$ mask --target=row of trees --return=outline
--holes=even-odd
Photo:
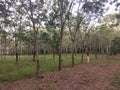
[[[71,52],[72,54],[72,66],[74,66],[74,52],[78,53],[79,52],[83,54],[86,53],[87,58],[87,62],[89,62],[89,53],[95,53],[96,56],[98,52],[99,53],[106,53],[110,54],[111,53],[112,41],[119,32],[117,29],[119,28],[119,19],[116,18],[117,15],[108,16],[110,21],[109,22],[106,16],[103,20],[102,18],[103,14],[106,10],[105,6],[108,1],[100,0],[90,1],[92,0],[13,0],[1,0],[0,3],[0,22],[1,46],[0,44],[1,50],[1,58],[3,53],[4,55],[9,54],[15,54],[16,56],[16,65],[18,62],[18,55],[29,54],[33,54],[33,61],[36,61],[36,74],[38,77],[39,71],[39,60],[38,55],[41,53],[53,53],[53,57],[55,57],[56,52],[59,56],[59,64],[58,69],[61,70],[62,55],[63,51],[65,53]],[[111,4],[116,2],[118,1],[111,1]],[[98,26],[95,24],[100,23]],[[116,4],[119,6],[119,3]],[[109,37],[111,36],[112,38]]]

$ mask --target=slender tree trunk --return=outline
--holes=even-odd
[[[39,61],[38,54],[39,56],[38,49],[39,51],[38,46],[38,30],[39,28],[36,29],[34,20],[33,15],[33,9],[31,0],[30,1],[29,5],[30,3],[30,9],[31,17],[30,15],[33,26],[34,34],[34,40],[33,53],[33,61],[36,61],[36,76],[38,79],[39,72],[39,68],[40,70],[39,66],[40,68],[39,63]]]
[[[27,47],[27,54],[29,57],[30,54],[30,50],[31,52],[30,47],[30,43]]]
[[[6,50],[7,44],[6,39],[7,39],[5,34],[5,38],[3,39],[5,39],[4,44],[4,58],[6,58]]]
[[[53,59],[55,59],[55,48],[53,48],[52,51],[53,55]]]
[[[81,56],[81,65],[83,62],[84,57],[83,59],[84,56],[84,53],[82,51]]]
[[[101,54],[100,43],[98,48],[99,52],[98,50],[99,54]]]
[[[90,61],[90,59],[89,52],[90,54],[89,49],[89,33],[90,32],[86,33],[86,55],[87,63],[91,62]]]
[[[2,41],[2,34],[1,37],[1,49],[0,47],[1,51],[1,59],[2,57],[3,50]]]
[[[67,13],[64,13],[64,7],[63,9],[64,5],[64,1],[62,0],[57,0],[60,2],[58,2],[60,10],[60,32],[59,45],[59,62],[58,69],[60,72],[62,65],[61,66],[62,60],[62,41],[64,29],[66,21],[67,17],[66,19],[66,15],[68,15],[68,13],[71,9],[73,1],[71,2],[69,7]]]
[[[21,41],[19,42],[20,50],[19,55],[22,55],[22,52]]]
[[[36,56],[35,60],[36,58],[36,77],[40,76],[39,75],[40,66],[39,63],[39,56],[38,49],[39,51],[38,46],[38,28],[35,33],[35,39],[36,41],[35,46]]]
[[[97,52],[95,50],[95,58],[97,61]]]
[[[1,59],[3,55],[2,43],[1,46]]]
[[[36,36],[35,32],[36,34],[35,25],[33,22],[34,35],[34,39],[33,52],[33,61],[35,61],[36,53]]]
[[[16,57],[16,64],[18,64],[18,38],[15,38],[15,51],[16,55],[15,53]]]
[[[44,59],[46,60],[46,47],[43,48]]]
[[[60,71],[62,67],[62,41],[64,29],[64,25],[65,23],[63,19],[64,14],[63,16],[64,12],[63,14],[63,1],[62,0],[58,1],[60,2],[60,10],[61,8],[60,13],[60,31],[59,44],[59,60],[58,71]]]
[[[62,58],[61,54],[62,56],[62,35],[60,36],[59,45],[59,64],[58,69],[60,72],[61,68]]]
[[[83,62],[84,50],[83,49],[85,48],[82,48],[81,51],[81,65]]]
[[[73,40],[72,43],[72,68],[74,65],[74,57],[75,45],[75,40]]]
[[[37,54],[36,49],[36,45],[37,39],[36,41],[37,35],[36,37],[37,33],[34,20],[32,19],[34,19],[33,16],[33,11],[32,7],[33,9],[31,0],[30,1],[30,9],[31,17],[30,15],[33,26],[34,34],[34,38],[33,41],[34,41],[33,45],[34,43],[33,48],[33,61],[37,60],[36,59],[36,52]]]
[[[68,52],[68,46],[65,50],[66,56],[67,58]]]
[[[94,50],[95,60],[97,60],[97,52],[98,54],[97,49],[97,45],[95,44]]]
[[[76,57],[77,55],[77,47],[76,49],[74,45],[75,55]]]

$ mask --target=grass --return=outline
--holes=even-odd
[[[119,90],[120,88],[120,70],[115,76],[115,82],[116,90]]]
[[[7,82],[9,81],[13,81],[25,78],[27,78],[35,76],[35,73],[36,63],[32,61],[32,56],[28,56],[24,55],[25,56],[20,56],[19,59],[19,61],[17,65],[15,63],[15,56],[7,56],[4,58],[5,57],[0,58],[0,83],[7,81]],[[58,68],[58,58],[57,54],[55,59],[54,61],[52,55],[48,55],[44,56],[45,55],[41,55],[39,56],[40,64],[40,70],[41,74],[43,72],[50,71],[54,71],[58,69],[57,66]],[[71,65],[71,55],[69,54],[66,56],[64,53],[62,56],[63,61],[62,62],[62,67],[70,67]],[[81,63],[80,62],[81,55],[80,57],[80,55],[76,55],[75,58],[75,64]],[[91,58],[94,58],[93,54],[92,56],[91,54]]]
[[[120,60],[118,56],[117,58],[115,58],[116,63],[119,64],[119,67],[115,75],[115,78],[114,83],[116,87],[116,90],[120,90]]]

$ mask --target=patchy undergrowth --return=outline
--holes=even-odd
[[[0,90],[120,90],[120,73],[118,73],[118,72],[120,68],[120,62],[119,60],[120,56],[111,56],[109,57],[104,58],[91,63],[84,63],[71,68],[65,68],[61,71],[57,72],[58,71],[52,72],[48,72],[41,74],[43,75],[39,77],[41,78],[35,79],[37,78],[32,78],[20,80],[9,83],[5,83],[0,85]]]

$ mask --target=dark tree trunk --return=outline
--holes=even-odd
[[[72,68],[74,65],[74,57],[75,53],[74,55],[75,47],[75,40],[73,40],[72,43]]]
[[[55,58],[55,48],[52,48],[53,58],[54,60]]]
[[[4,45],[4,52],[3,50],[4,54],[3,53],[5,59],[6,55],[6,49],[7,45],[6,38],[6,34],[5,36],[4,40],[5,38]]]
[[[65,49],[66,56],[67,58],[68,52],[68,48]]]
[[[33,61],[35,61],[36,53],[36,31],[34,21],[33,24],[34,34],[34,38],[33,51]]]
[[[2,57],[3,50],[2,41],[2,35],[1,38],[1,49],[0,47],[1,51],[1,59]]]
[[[61,70],[62,62],[62,39],[63,31],[61,29],[61,33],[59,41],[59,63],[58,70],[60,71]]]
[[[37,54],[36,49],[36,45],[37,39],[36,41],[37,35],[36,37],[37,33],[34,20],[33,15],[33,11],[32,7],[33,9],[31,0],[30,1],[30,9],[31,17],[30,15],[33,26],[34,33],[33,44],[33,61],[37,60],[36,59],[36,52]]]
[[[45,61],[46,59],[46,49],[45,48],[47,47],[44,47],[43,51],[44,57]]]
[[[86,54],[86,58],[88,63],[90,62],[90,57],[89,44],[89,33],[90,32],[86,33],[86,46],[85,44],[86,52],[85,50]]]
[[[36,61],[36,76],[38,79],[39,71],[40,67],[39,69],[40,65],[39,67],[39,63],[38,54],[39,56],[38,49],[38,28],[36,29],[34,20],[33,15],[33,11],[32,7],[33,9],[31,0],[30,1],[30,9],[31,17],[30,15],[33,26],[34,34],[34,40],[33,38],[34,42],[33,45],[34,43],[33,50],[33,61]]]
[[[84,54],[83,47],[81,50],[81,63],[82,65],[83,61],[84,57],[83,59]]]
[[[97,45],[95,43],[94,50],[95,60],[99,59],[97,57],[97,52],[98,54],[97,49]]]
[[[16,55],[15,53],[16,57],[16,64],[18,64],[18,40],[19,39],[15,38],[15,51]]]
[[[95,59],[97,60],[98,59],[97,54],[97,52],[95,52]]]
[[[35,38],[36,42],[35,45],[36,57],[35,56],[36,64],[36,77],[40,76],[39,75],[40,65],[39,64],[39,60],[38,55],[39,57],[38,49],[39,51],[38,46],[38,28],[35,33]]]
[[[66,19],[66,15],[68,15],[68,13],[71,9],[73,1],[71,2],[69,7],[67,13],[64,13],[64,7],[63,9],[64,4],[64,1],[62,0],[57,0],[59,1],[58,4],[59,2],[60,14],[60,32],[59,45],[59,62],[58,69],[60,72],[62,65],[62,41],[64,29],[67,17]]]

